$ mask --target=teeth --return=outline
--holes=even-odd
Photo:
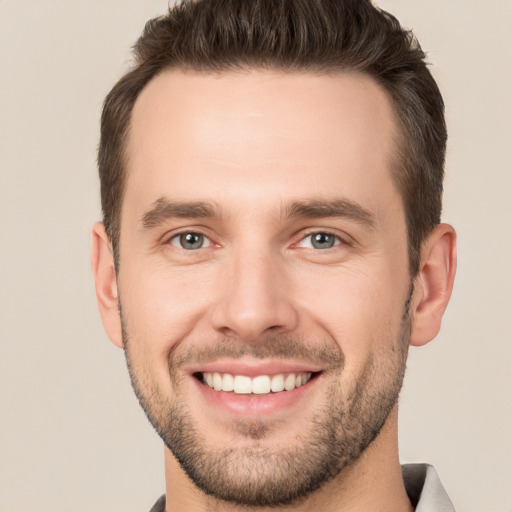
[[[270,393],[271,389],[271,380],[269,376],[259,376],[253,379],[252,384],[252,392],[255,394],[266,394]]]
[[[234,392],[238,394],[248,394],[252,393],[252,383],[250,377],[238,375],[234,377]]]
[[[311,377],[311,372],[283,374],[278,374],[273,376],[263,375],[258,376],[252,379],[248,376],[205,372],[203,375],[203,383],[217,391],[233,392],[237,394],[254,394],[263,395],[272,392],[290,391],[307,383]]]
[[[273,376],[271,382],[271,391],[274,392],[279,392],[285,390],[284,377],[281,373],[277,375]]]
[[[234,390],[234,378],[232,375],[228,374],[224,374],[222,380],[222,391],[229,392]]]
[[[213,376],[213,387],[216,391],[220,391],[222,388],[222,383],[223,379],[222,376],[218,373],[214,373]]]
[[[289,391],[295,389],[296,385],[296,378],[295,374],[290,374],[286,377],[285,382],[285,390]]]

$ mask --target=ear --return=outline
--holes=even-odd
[[[432,340],[439,333],[442,317],[450,299],[456,270],[456,235],[453,227],[447,224],[439,224],[431,233],[422,246],[419,272],[415,279],[414,295],[411,310],[411,333],[410,344],[416,346],[421,346]]]
[[[104,328],[110,340],[118,347],[123,348],[123,343],[121,321],[118,302],[118,291],[112,246],[108,235],[103,224],[99,222],[93,226],[92,233],[91,265],[95,283],[96,294],[98,305]]]

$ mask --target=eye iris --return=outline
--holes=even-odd
[[[335,238],[333,235],[326,233],[317,233],[311,236],[312,244],[313,247],[319,249],[325,249],[332,248],[335,244]]]
[[[189,250],[201,248],[203,244],[204,239],[203,235],[196,233],[187,233],[180,235],[180,245],[185,249]]]

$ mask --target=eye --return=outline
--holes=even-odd
[[[200,233],[192,232],[183,232],[185,233],[178,234],[174,236],[170,239],[170,244],[176,247],[187,250],[195,250],[211,246],[211,241],[205,236]]]
[[[341,244],[341,239],[337,236],[330,233],[324,232],[316,232],[308,235],[300,241],[299,246],[304,248],[321,249],[329,249],[333,247]]]

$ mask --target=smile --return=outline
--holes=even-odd
[[[302,386],[310,380],[312,376],[311,372],[294,373],[270,375],[259,375],[254,377],[250,377],[245,375],[235,375],[227,373],[209,372],[204,372],[201,377],[203,384],[216,391],[232,392],[236,394],[247,394],[266,395],[272,393],[276,393],[293,390]]]

